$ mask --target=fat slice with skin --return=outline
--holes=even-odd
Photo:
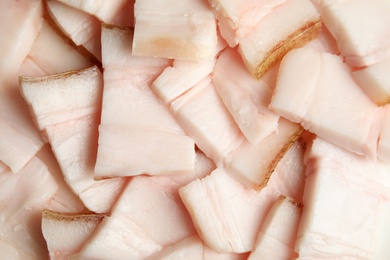
[[[21,95],[16,83],[0,92],[0,160],[9,167],[15,173],[19,172],[33,157],[41,148],[45,142],[41,137],[32,120],[29,114],[28,108]]]
[[[249,187],[254,188],[259,190],[266,186],[268,181],[279,161],[294,142],[301,134],[303,130],[298,124],[293,123],[281,117],[278,122],[278,127],[274,132],[255,145],[246,140],[225,159],[225,165],[231,175],[243,184]]]
[[[211,159],[215,162],[217,166],[222,166],[224,162],[224,158],[240,145],[244,138],[243,137],[240,130],[221,100],[216,91],[210,77],[207,77],[200,82],[183,95],[171,103],[171,109],[175,117],[186,133],[194,139],[197,146]]]
[[[50,17],[66,36],[70,38],[77,46],[83,46],[93,55],[99,60],[101,61],[101,23],[98,19],[93,16],[82,11],[77,9],[55,0],[47,1],[47,7]]]
[[[380,106],[390,103],[390,56],[387,58],[382,60],[377,63],[368,66],[361,70],[355,71],[352,72],[352,75],[355,80],[364,91],[371,99],[375,103]]]
[[[77,70],[86,68],[92,65],[92,62],[80,53],[53,29],[49,23],[45,21],[40,31],[38,36],[34,42],[28,55],[24,61],[18,75],[37,76],[41,76],[64,72],[71,70]],[[35,67],[34,72],[30,69]]]
[[[58,1],[95,16],[96,17],[103,22],[109,24],[111,23],[126,4],[128,0],[114,0],[110,1],[100,0],[58,0]]]
[[[284,260],[294,259],[298,256],[294,251],[294,247],[299,223],[302,211],[302,205],[290,198],[281,196],[274,204],[261,226],[256,240],[255,247],[249,256],[248,260],[262,259],[279,260]]]
[[[101,105],[102,83],[102,75],[95,66],[84,70],[33,78],[24,77],[21,82],[21,91],[33,114],[39,128],[47,137],[63,173],[66,181],[83,202],[89,210],[99,213],[108,212],[123,186],[122,179],[108,180],[98,182],[94,180],[94,168],[96,157],[98,134],[98,128]]]
[[[42,26],[43,21],[42,16],[43,14],[42,1],[38,0],[3,0],[1,3],[3,12],[0,17],[0,34],[3,35],[0,45],[0,90],[8,86],[9,83],[12,82],[29,51]]]
[[[135,29],[133,51],[135,55],[151,56],[176,59],[193,60],[213,60],[216,54],[217,40],[217,28],[215,19],[212,11],[206,0],[189,0],[185,1],[177,0],[168,0],[155,2],[151,0],[137,0],[134,8],[135,16]]]
[[[45,145],[35,156],[44,162],[48,170],[51,174],[55,180],[58,186],[58,189],[54,196],[52,197],[46,207],[47,209],[60,212],[67,213],[76,213],[85,210],[85,206],[78,196],[72,191],[66,182],[57,161],[49,144],[45,144]]]
[[[363,157],[344,150],[320,138],[316,138],[311,146],[307,151],[306,160],[307,169],[303,201],[304,205],[298,233],[295,250],[299,255],[298,259],[322,259],[337,258],[342,255],[352,259],[378,259],[378,255],[381,237],[383,232],[385,216],[385,207],[389,208],[390,198],[390,186],[389,165],[376,161],[368,160]]]
[[[336,40],[341,53],[345,58],[346,63],[354,67],[360,67],[373,64],[387,57],[390,57],[390,19],[389,15],[390,9],[390,2],[386,0],[382,0],[376,1],[374,5],[371,0],[345,0],[345,1],[331,0],[323,1],[317,0],[312,1],[319,11],[324,24],[326,25],[330,32]]]
[[[245,137],[253,144],[257,144],[277,129],[279,115],[269,109],[268,106],[271,100],[272,93],[271,86],[268,86],[267,82],[262,80],[256,80],[246,69],[238,53],[234,50],[229,48],[222,52],[218,58],[212,76],[214,85],[216,90]]]
[[[161,72],[169,65],[169,61],[165,59],[138,57],[132,55],[131,50],[132,32],[128,30],[124,30],[117,28],[104,28],[102,37],[104,74],[104,83],[103,104],[101,122],[99,129],[99,146],[95,171],[95,177],[100,178],[120,176],[131,176],[143,174],[158,175],[164,174],[187,173],[193,171],[195,154],[193,140],[186,135],[165,106],[152,91],[150,87],[152,83]],[[111,50],[117,50],[114,54]]]
[[[12,173],[8,168],[0,173],[0,206],[1,210],[0,217],[0,250],[2,259],[47,259],[47,248],[44,239],[40,230],[41,216],[41,212],[46,206],[50,199],[56,192],[58,187],[56,182],[42,161],[34,156],[25,167],[16,174]]]
[[[211,260],[235,260],[246,259],[245,255],[241,254],[231,254],[218,253],[212,250],[205,245],[199,236],[195,235],[186,238],[172,245],[165,248],[159,252],[146,259],[149,260],[173,260],[188,259]]]
[[[79,252],[84,244],[92,234],[98,225],[106,215],[100,214],[81,214],[57,212],[46,209],[42,211],[42,221],[41,225],[42,233],[47,244],[49,255],[51,260],[69,259],[73,255]]]
[[[179,196],[178,191],[179,188],[198,178],[202,178],[209,174],[215,167],[213,163],[201,153],[197,153],[195,164],[194,171],[189,174],[181,174],[166,176],[136,176],[131,179],[112,210],[110,216],[105,218],[99,226],[90,240],[86,243],[78,256],[81,259],[106,259],[110,258],[121,259],[125,258],[138,259],[143,259],[156,253],[168,246],[196,233],[195,229],[189,216]]]
[[[381,120],[380,119],[381,113],[374,103],[370,100],[352,78],[350,67],[343,62],[341,57],[326,53],[316,51],[310,48],[301,48],[289,52],[282,61],[280,68],[276,87],[270,107],[282,116],[294,122],[300,123],[304,128],[315,134],[352,152],[371,158],[376,158],[377,142]]]
[[[268,185],[260,191],[256,191],[252,189],[248,189],[233,178],[222,168],[218,168],[205,178],[196,180],[183,187],[179,190],[181,197],[189,212],[197,230],[204,243],[213,250],[220,253],[243,253],[251,251],[254,247],[255,238],[261,223],[272,206],[279,196],[283,194],[292,197],[298,201],[302,201],[305,169],[303,163],[303,148],[300,142],[296,142],[279,163],[269,181]]]
[[[321,20],[317,11],[310,0],[288,0],[283,4],[276,8],[257,23],[251,32],[241,39],[239,43],[239,51],[249,71],[257,78],[261,78],[270,67],[282,59],[283,56],[292,49],[297,47],[302,46],[311,40],[317,37],[320,32],[321,24]],[[284,25],[289,23],[289,27]]]
[[[287,0],[251,0],[247,1],[227,0],[209,0],[210,4],[215,12],[218,22],[218,26],[222,36],[232,48],[238,44],[241,38],[250,33],[255,25],[264,17],[270,14],[273,10],[286,1]]]
[[[384,112],[383,123],[382,121],[381,131],[379,136],[378,149],[378,158],[383,161],[388,162],[390,162],[390,105],[385,105],[387,106],[383,107]]]

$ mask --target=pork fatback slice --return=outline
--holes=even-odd
[[[296,258],[298,256],[294,251],[294,247],[299,223],[302,211],[302,205],[294,200],[288,197],[281,196],[274,204],[262,224],[256,239],[255,247],[249,256],[248,260],[262,259],[279,260],[287,260]]]
[[[176,59],[193,60],[213,60],[216,54],[217,42],[217,28],[215,19],[212,11],[206,0],[189,0],[185,1],[179,0],[168,0],[155,2],[151,0],[137,0],[134,8],[135,16],[135,29],[133,51],[135,55],[151,56]]]
[[[287,1],[285,0],[251,0],[247,1],[227,0],[209,0],[218,21],[218,27],[222,36],[232,48],[236,46],[243,37],[250,33],[259,21],[264,17],[268,15],[276,8]]]
[[[84,244],[95,230],[98,225],[106,215],[100,214],[81,214],[57,212],[46,209],[42,211],[42,221],[41,225],[42,233],[45,239],[49,253],[50,259],[53,260],[67,259],[71,256],[79,252]]]
[[[63,3],[90,14],[93,15],[103,22],[109,24],[115,19],[116,15],[121,12],[122,8],[126,6],[127,0],[114,0],[110,1],[100,0],[57,0]]]
[[[318,52],[310,48],[301,48],[289,52],[282,61],[280,68],[276,87],[270,107],[282,116],[294,122],[300,123],[304,128],[326,140],[357,154],[363,154],[370,158],[376,158],[377,141],[381,122],[379,110],[352,78],[350,67],[344,63],[341,57],[326,53]]]
[[[390,9],[390,2],[386,0],[379,0],[374,3],[369,0],[345,0],[347,1],[331,0],[327,1],[313,0],[318,10],[325,25],[336,40],[340,51],[348,64],[354,67],[361,67],[373,64],[387,57],[390,57],[390,19],[389,15]]]
[[[256,80],[246,69],[238,53],[234,50],[229,48],[222,52],[218,58],[214,69],[212,78],[216,90],[245,137],[253,144],[257,144],[277,129],[279,115],[269,109],[268,106],[271,100],[273,86],[269,86],[265,80]]]
[[[225,159],[225,165],[231,175],[240,182],[248,187],[259,190],[266,186],[269,179],[278,163],[291,146],[299,137],[304,130],[297,124],[293,123],[283,118],[280,118],[277,129],[271,134],[255,145],[246,140]]]
[[[390,103],[390,56],[387,58],[382,60],[377,63],[368,66],[364,69],[352,72],[352,75],[355,80],[368,96],[379,106],[384,105]]]
[[[169,61],[165,59],[140,57],[133,56],[131,51],[132,31],[118,28],[103,28],[102,35],[104,78],[103,104],[101,122],[99,129],[99,146],[94,176],[98,178],[120,176],[131,176],[143,174],[155,175],[191,172],[194,166],[195,152],[193,140],[187,136],[163,103],[152,91],[150,87],[152,83],[161,72],[169,65]]]
[[[378,253],[380,248],[382,236],[387,235],[383,232],[385,217],[385,207],[389,208],[390,198],[390,178],[389,173],[390,165],[373,161],[347,151],[317,137],[305,155],[307,168],[303,201],[304,205],[295,250],[299,255],[299,259],[323,259],[336,258],[340,256],[347,256],[353,259],[378,259]]]
[[[181,200],[178,193],[179,188],[198,178],[202,178],[209,174],[215,167],[211,161],[201,153],[197,153],[195,164],[194,171],[189,174],[180,174],[165,176],[136,176],[131,179],[112,210],[111,215],[103,220],[92,237],[84,246],[79,255],[80,258],[95,259],[105,259],[112,258],[121,259],[125,258],[138,259],[143,259],[160,251],[165,247],[180,241],[189,236],[197,234],[192,222]]]
[[[93,16],[82,11],[67,5],[56,0],[47,1],[47,9],[50,15],[50,17],[66,36],[74,42],[78,46],[83,46],[87,50],[99,60],[101,61],[101,23],[98,19]]]
[[[46,206],[50,199],[56,192],[58,187],[56,182],[48,170],[45,164],[37,157],[33,157],[24,168],[15,174],[11,172],[8,168],[0,173],[0,250],[2,259],[47,259],[47,249],[45,241],[40,230],[41,212]]]
[[[102,76],[96,66],[88,69],[43,77],[23,77],[21,85],[21,91],[26,101],[30,106],[39,129],[44,132],[47,137],[67,182],[89,210],[99,213],[108,212],[123,186],[123,182],[121,179],[98,181],[94,181],[94,168],[96,157],[99,119],[101,108],[102,82]]]
[[[261,223],[272,206],[275,201],[283,194],[293,198],[298,201],[302,201],[305,169],[303,163],[303,148],[300,142],[295,142],[294,144],[279,163],[269,181],[268,185],[260,191],[247,188],[233,178],[229,176],[231,174],[222,168],[218,168],[205,178],[196,180],[183,187],[179,191],[181,197],[189,212],[199,234],[206,245],[215,251],[227,253],[229,252],[242,253],[252,251],[256,236]]]
[[[239,42],[239,51],[247,67],[251,74],[256,76],[256,78],[261,78],[270,67],[282,59],[285,54],[292,49],[297,47],[302,46],[319,35],[321,26],[321,20],[317,11],[310,0],[287,0],[284,4],[280,5],[258,22],[251,32],[244,37]],[[287,24],[290,26],[285,26]]]
[[[2,39],[0,45],[0,90],[7,86],[17,75],[17,73],[23,61],[29,52],[31,47],[41,28],[43,21],[42,17],[43,13],[42,2],[41,0],[10,0],[8,1],[2,1],[2,13],[0,17],[0,35],[2,35]]]
[[[88,67],[92,66],[92,62],[80,53],[55,31],[49,23],[45,21],[42,26],[42,28],[34,42],[28,55],[24,61],[18,75],[37,76],[42,76],[74,70],[84,69]],[[35,67],[34,71],[30,70]]]
[[[187,92],[171,103],[171,111],[186,133],[194,139],[197,146],[211,159],[215,162],[217,166],[223,166],[225,157],[238,147],[244,139],[240,130],[223,103],[217,93],[210,77],[206,77]]]

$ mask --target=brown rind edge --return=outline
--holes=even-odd
[[[263,181],[255,185],[254,189],[259,191],[260,190],[267,186],[269,180],[276,167],[279,162],[290,148],[298,139],[303,134],[304,130],[300,125],[298,130],[292,134],[289,140],[281,149],[270,164],[266,170],[266,172],[263,176]]]
[[[384,99],[380,101],[375,102],[378,107],[381,107],[386,105],[390,103],[390,96],[389,96]]]
[[[266,54],[264,59],[257,65],[255,73],[255,77],[259,79],[266,73],[266,71],[276,63],[282,60],[283,56],[288,53],[292,49],[301,47],[310,41],[318,37],[319,36],[322,24],[322,19],[314,21],[310,21],[303,26],[291,34],[284,40],[280,41],[273,49]]]
[[[279,198],[279,200],[285,200],[292,204],[293,205],[299,208],[302,208],[303,206],[303,204],[295,200],[294,198],[286,196],[287,195],[280,195]]]
[[[42,219],[46,219],[53,220],[69,222],[78,221],[86,221],[84,222],[99,221],[99,222],[105,217],[109,215],[107,214],[100,214],[92,213],[88,214],[82,213],[66,213],[58,212],[46,209],[45,208],[42,212]]]

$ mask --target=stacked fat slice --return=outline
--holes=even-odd
[[[68,258],[93,259],[326,259],[333,258],[388,259],[387,241],[390,230],[390,169],[389,44],[389,1],[349,0],[208,0],[117,0],[113,1],[36,0],[1,3],[21,18],[13,26],[0,26],[0,30],[9,36],[0,53],[0,204],[0,250],[6,259]],[[9,22],[11,14],[0,16],[1,25]]]

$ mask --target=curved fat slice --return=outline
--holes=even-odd
[[[276,201],[262,224],[257,237],[254,249],[249,256],[248,260],[265,259],[275,260],[290,259],[294,259],[298,256],[294,251],[294,247],[299,223],[302,211],[302,205],[298,203],[293,199],[282,196]]]
[[[221,53],[216,63],[213,73],[213,81],[215,88],[222,100],[244,135],[252,144],[257,144],[277,129],[279,116],[268,108],[272,95],[271,88],[274,86],[268,86],[267,82],[260,80],[256,80],[246,69],[238,53],[232,49],[227,49]]]
[[[384,114],[378,145],[378,158],[386,162],[390,162],[390,105],[388,105],[383,108],[384,112]]]
[[[294,122],[301,123],[304,128],[331,142],[352,152],[376,159],[377,142],[381,120],[379,110],[376,106],[365,94],[353,79],[351,75],[351,69],[342,61],[341,57],[326,53],[321,53],[309,48],[300,48],[292,51],[286,55],[281,64],[276,87],[270,107],[282,116]]]
[[[185,1],[179,0],[167,0],[163,1],[143,0],[137,0],[134,8],[135,16],[135,29],[133,51],[135,55],[151,56],[176,59],[193,60],[213,60],[216,54],[217,48],[217,30],[214,15],[206,0],[189,0]]]
[[[171,108],[177,120],[187,134],[193,138],[200,149],[219,166],[223,165],[224,158],[237,147],[242,141],[243,137],[239,129],[218,95],[212,82],[209,76],[200,82],[187,92],[171,104]]]
[[[222,36],[226,40],[230,47],[236,46],[243,37],[251,32],[254,26],[264,17],[269,14],[280,5],[287,1],[285,0],[249,0],[245,1],[229,0],[209,0],[210,3],[216,15],[218,22],[218,26]]]
[[[294,142],[301,134],[303,130],[298,124],[292,123],[282,117],[278,122],[278,126],[275,132],[265,138],[256,145],[252,144],[246,140],[226,159],[226,167],[235,178],[245,185],[259,190],[266,186],[269,179],[278,163]]]
[[[21,91],[26,101],[31,108],[36,121],[39,127],[46,135],[64,175],[65,179],[72,189],[80,198],[89,210],[100,213],[108,212],[119,193],[122,187],[122,179],[108,180],[100,182],[94,181],[94,169],[97,146],[99,117],[101,105],[102,83],[102,75],[95,66],[81,71],[75,71],[44,77],[29,78],[23,77],[21,83]]]
[[[1,161],[11,168],[11,170],[15,173],[19,172],[33,157],[41,148],[45,144],[29,115],[28,107],[26,105],[15,83],[15,86],[10,87],[1,92],[0,93],[0,161]]]
[[[103,0],[58,0],[58,1],[95,16],[97,18],[105,23],[110,24],[114,20],[116,16],[122,9],[126,4],[127,0],[113,0],[109,1]]]
[[[93,16],[81,11],[64,4],[55,0],[47,1],[47,5],[49,14],[56,24],[62,31],[68,37],[78,46],[82,45],[92,54],[99,60],[101,60],[101,22]]]
[[[239,45],[239,51],[249,71],[258,78],[261,78],[270,67],[282,59],[283,56],[292,49],[297,47],[302,46],[319,35],[321,26],[321,20],[317,11],[310,0],[288,0],[258,22],[251,32],[240,40]],[[285,26],[286,23],[290,26]]]
[[[127,258],[143,259],[158,252],[164,247],[168,246],[196,233],[190,218],[178,194],[178,189],[183,186],[198,178],[202,178],[209,174],[215,167],[211,160],[207,158],[204,154],[197,152],[195,163],[194,171],[189,174],[179,174],[167,176],[137,176],[132,178],[116,204],[112,209],[111,216],[106,218],[98,228],[95,234],[85,245],[80,254],[80,258],[95,259],[101,259],[114,258],[118,259]],[[116,231],[121,229],[121,233]]]
[[[387,58],[382,60],[377,63],[368,66],[364,69],[352,72],[352,75],[355,80],[368,96],[378,105],[384,105],[390,103],[390,56]]]
[[[390,9],[390,2],[386,0],[382,0],[376,1],[374,5],[371,0],[348,0],[344,1],[332,0],[327,1],[313,0],[313,2],[319,11],[324,24],[326,25],[330,32],[336,40],[341,53],[345,58],[346,62],[353,67],[360,67],[373,64],[387,57],[390,57],[390,19],[389,15]]]
[[[166,68],[158,77],[153,83],[151,87],[154,92],[162,99],[164,103],[168,105],[186,92],[199,82],[206,77],[212,72],[214,67],[215,61],[190,61],[176,60],[173,62],[173,66]]]
[[[275,201],[283,194],[293,198],[298,201],[302,201],[302,197],[305,178],[305,168],[303,162],[303,148],[301,142],[295,142],[286,154],[281,160],[270,178],[267,186],[260,191],[256,191],[252,189],[248,189],[234,179],[230,177],[228,172],[221,168],[217,168],[211,175],[199,180],[196,180],[183,187],[179,191],[181,197],[189,212],[199,234],[207,245],[214,250],[218,252],[250,252],[253,248],[258,228]]]
[[[54,260],[67,259],[72,255],[79,252],[84,244],[92,234],[105,216],[101,214],[78,214],[57,212],[46,209],[42,211],[42,218],[41,229],[49,251],[50,259]]]
[[[67,43],[65,39],[58,35],[54,29],[45,21],[38,36],[34,42],[29,53],[24,62],[25,63],[19,72],[19,75],[38,76],[48,75],[58,73],[60,73],[71,70],[77,70],[86,68],[92,65],[91,61],[77,51],[74,47]],[[38,69],[33,73],[30,68],[35,65]],[[26,66],[27,70],[23,67]],[[40,73],[44,72],[44,74]]]
[[[319,138],[316,138],[306,154],[307,174],[303,201],[304,205],[298,233],[295,250],[299,255],[299,259],[334,259],[344,255],[352,259],[378,259],[382,236],[386,239],[386,234],[383,230],[386,222],[390,223],[385,217],[385,208],[390,206],[390,187],[389,164],[385,164],[378,161],[373,161],[349,152]]]
[[[103,28],[102,35],[104,78],[104,85],[102,115],[99,131],[99,146],[95,171],[95,177],[99,178],[119,176],[131,176],[143,174],[155,175],[192,172],[194,166],[195,152],[193,140],[185,134],[167,108],[150,89],[151,84],[169,63],[166,59],[133,56],[131,52],[132,31],[118,28]]]
[[[34,156],[25,167],[16,174],[13,174],[8,168],[0,173],[0,244],[1,258],[6,259],[47,259],[47,248],[44,239],[40,230],[40,218],[41,212],[47,204],[52,196],[56,193],[58,186],[43,162]]]
[[[10,0],[8,1],[2,1],[2,13],[0,17],[0,34],[4,36],[0,43],[0,90],[7,86],[7,83],[15,77],[23,61],[29,52],[31,47],[41,28],[43,20],[42,17],[43,13],[41,0]]]

